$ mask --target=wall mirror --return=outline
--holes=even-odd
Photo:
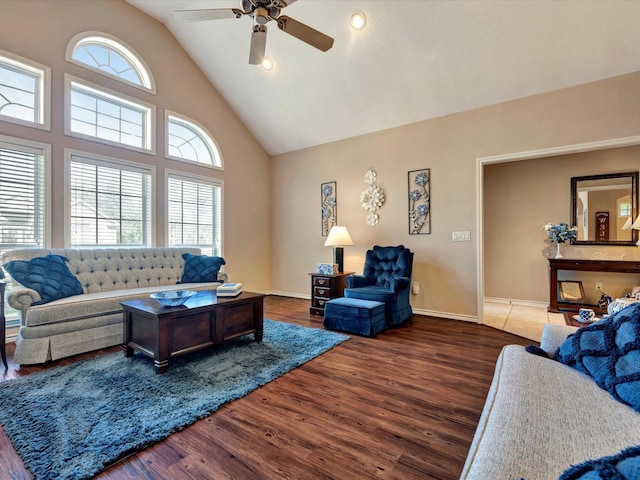
[[[571,243],[581,245],[611,245],[634,246],[639,232],[630,227],[638,216],[638,171],[620,173],[575,177],[571,177],[571,224],[578,227],[577,239]]]

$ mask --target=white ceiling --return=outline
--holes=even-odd
[[[640,1],[524,1],[480,0],[476,1],[396,0],[298,0],[281,12],[336,39],[333,48],[324,54],[278,29],[273,21],[268,23],[266,54],[274,60],[275,68],[270,72],[248,63],[252,19],[248,17],[192,23],[175,21],[173,10],[241,7],[241,0],[127,0],[131,4],[164,23],[232,107],[268,153],[274,155],[462,111],[640,70]],[[357,9],[367,15],[366,29],[357,32],[349,26],[349,17]]]

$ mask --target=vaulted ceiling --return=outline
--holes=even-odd
[[[270,155],[274,155],[436,117],[636,71],[640,71],[640,1],[442,0],[297,0],[280,12],[336,39],[332,49],[324,53],[278,29],[274,21],[268,22],[266,53],[276,63],[272,71],[248,63],[253,20],[247,17],[191,23],[175,20],[174,10],[221,8],[241,8],[242,0],[128,0],[129,3],[165,24]],[[366,13],[367,25],[361,32],[351,28],[348,21],[356,9]]]

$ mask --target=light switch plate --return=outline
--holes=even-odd
[[[470,233],[470,231],[460,231],[456,232],[452,232],[452,241],[456,242],[469,241],[471,240]]]

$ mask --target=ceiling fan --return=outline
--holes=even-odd
[[[334,43],[334,39],[296,20],[285,15],[280,15],[281,10],[297,0],[242,0],[242,10],[235,8],[188,10],[180,10],[175,12],[175,17],[180,20],[191,22],[235,18],[240,18],[247,15],[253,18],[256,23],[252,31],[249,63],[253,65],[261,64],[265,56],[267,27],[266,23],[272,20],[276,22],[279,29],[308,44],[324,52],[330,49]]]

